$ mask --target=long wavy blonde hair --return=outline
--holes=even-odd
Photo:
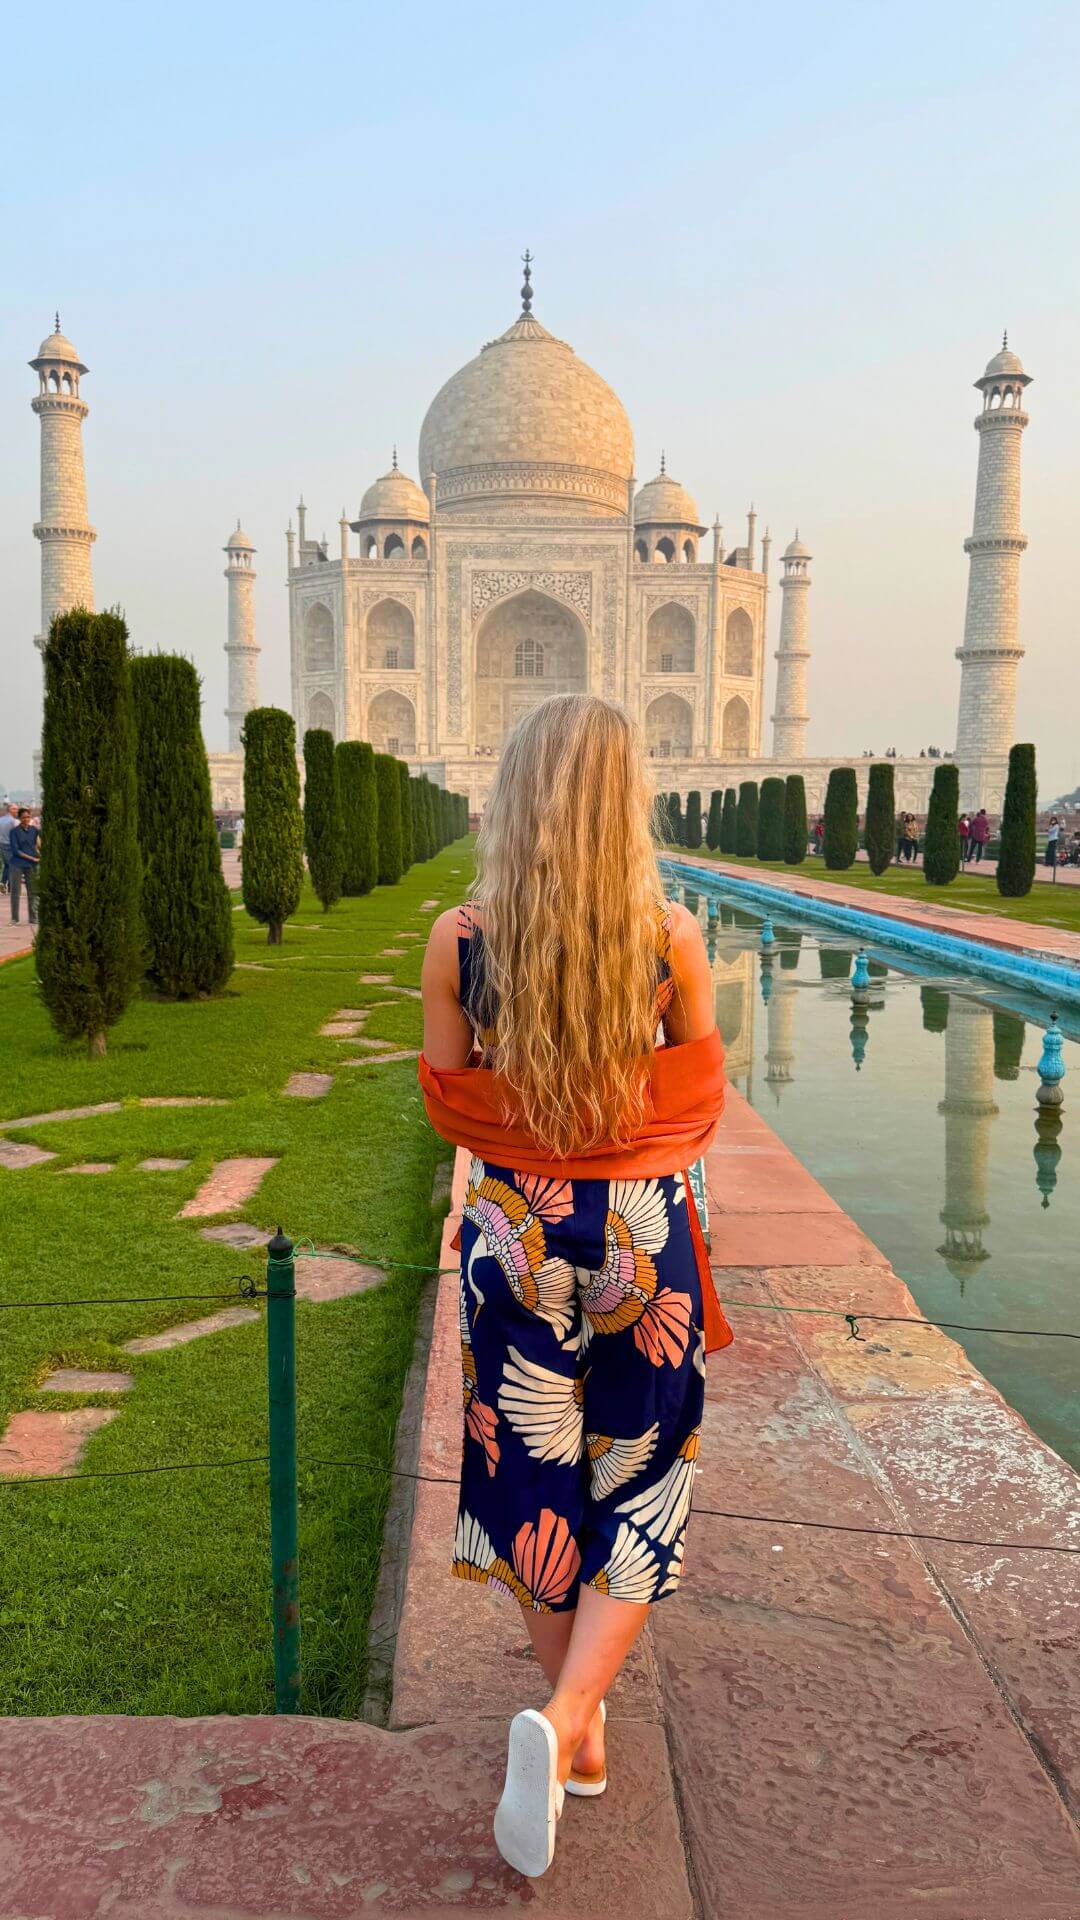
[[[654,803],[638,732],[624,711],[613,702],[583,693],[550,696],[521,719],[504,748],[479,832],[477,888],[484,953],[479,1001],[472,1013],[484,1035],[486,1063],[501,1077],[506,1113],[557,1159],[570,1157],[602,1139],[627,1140],[643,1118],[646,1063],[655,1042],[658,934],[663,898],[652,833]]]

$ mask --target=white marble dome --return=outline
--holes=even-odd
[[[634,457],[632,430],[622,403],[607,383],[566,344],[548,333],[528,312],[447,381],[429,407],[420,435],[420,472],[436,475],[439,510],[468,510],[481,499],[497,510],[501,500],[530,501],[541,513],[568,509],[590,515],[626,514]]]
[[[356,525],[372,521],[418,521],[426,525],[429,519],[429,503],[421,487],[395,466],[391,470],[381,476],[364,492]]]
[[[643,486],[635,497],[634,508],[635,524],[641,526],[672,526],[691,528],[699,532],[706,531],[700,524],[697,505],[686,489],[663,471],[660,475]]]
[[[72,343],[58,328],[41,342],[36,356],[29,364],[37,369],[42,361],[67,365],[81,373],[89,371],[81,361]]]

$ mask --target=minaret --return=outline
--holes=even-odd
[[[983,393],[983,409],[973,422],[980,439],[973,532],[963,545],[970,562],[963,645],[956,653],[962,664],[956,754],[960,772],[960,805],[968,809],[985,806],[995,811],[1002,804],[1008,753],[1014,738],[1016,675],[1023,651],[1018,642],[1019,562],[1028,542],[1020,527],[1020,439],[1029,417],[1023,406],[1024,389],[1030,382],[1017,355],[1008,350],[1006,334],[1001,351],[992,358],[975,386]]]
[[[950,1002],[945,1040],[945,1087],[938,1111],[945,1119],[945,1204],[939,1217],[947,1232],[939,1251],[963,1290],[967,1279],[990,1254],[983,1244],[983,1232],[991,1222],[987,1204],[992,1123],[999,1110],[994,1099],[994,1047],[993,1010],[984,1002],[953,994]]]
[[[41,545],[41,628],[35,643],[43,648],[54,615],[77,606],[94,608],[91,549],[96,533],[88,522],[81,426],[89,410],[79,393],[80,377],[88,371],[70,341],[60,332],[58,313],[54,332],[42,342],[36,357],[28,364],[39,374],[39,392],[31,404],[41,423],[41,515],[33,530]]]
[[[257,663],[259,649],[255,637],[254,583],[256,576],[252,566],[253,545],[238,523],[236,529],[230,537],[224,550],[228,561],[224,574],[228,584],[228,635],[225,648],[228,658],[228,703],[226,711],[229,733],[228,747],[231,753],[241,750],[241,731],[246,714],[258,704]]]
[[[807,663],[810,656],[807,642],[810,550],[801,542],[798,531],[782,556],[782,612],[779,644],[776,657],[778,664],[775,710],[773,717],[773,758],[779,760],[802,759],[805,755],[805,733],[808,722],[806,692]]]

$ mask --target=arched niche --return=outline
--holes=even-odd
[[[329,608],[322,602],[308,607],[304,617],[304,669],[308,674],[333,672],[335,664],[334,621]]]
[[[499,748],[522,713],[550,694],[586,690],[588,683],[587,635],[581,622],[571,608],[543,593],[529,588],[491,608],[480,624],[475,640],[474,729],[477,747]]]
[[[649,618],[646,631],[646,672],[651,673],[693,673],[695,666],[696,644],[694,619],[686,607],[670,602],[657,608]]]
[[[645,731],[647,748],[651,756],[658,758],[689,758],[692,750],[693,724],[692,710],[687,701],[673,693],[664,693],[650,702],[645,715]]]
[[[724,705],[722,725],[722,754],[734,757],[748,757],[750,744],[750,713],[748,703],[740,696],[734,696]]]
[[[376,752],[389,753],[401,758],[410,758],[416,753],[416,718],[414,704],[401,692],[387,689],[375,695],[368,705],[367,735]]]
[[[383,599],[369,610],[366,622],[366,664],[368,669],[411,670],[415,667],[415,626],[412,612],[403,603],[392,599]]]
[[[754,639],[753,624],[747,610],[739,608],[733,611],[728,618],[725,631],[724,674],[736,676],[751,676],[754,668]]]
[[[325,691],[316,691],[309,698],[307,706],[307,729],[324,729],[333,735],[335,731],[335,715],[334,704],[330,696]]]

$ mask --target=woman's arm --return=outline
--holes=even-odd
[[[423,962],[422,983],[424,1029],[423,1050],[429,1065],[437,1069],[457,1069],[465,1066],[473,1049],[473,1032],[459,1002],[458,931],[458,912],[453,908],[439,916],[432,926]]]
[[[695,917],[683,907],[672,903],[669,909],[671,944],[671,968],[675,986],[674,998],[663,1022],[667,1042],[673,1045],[707,1037],[715,1028],[715,1019],[712,976],[700,927]]]

